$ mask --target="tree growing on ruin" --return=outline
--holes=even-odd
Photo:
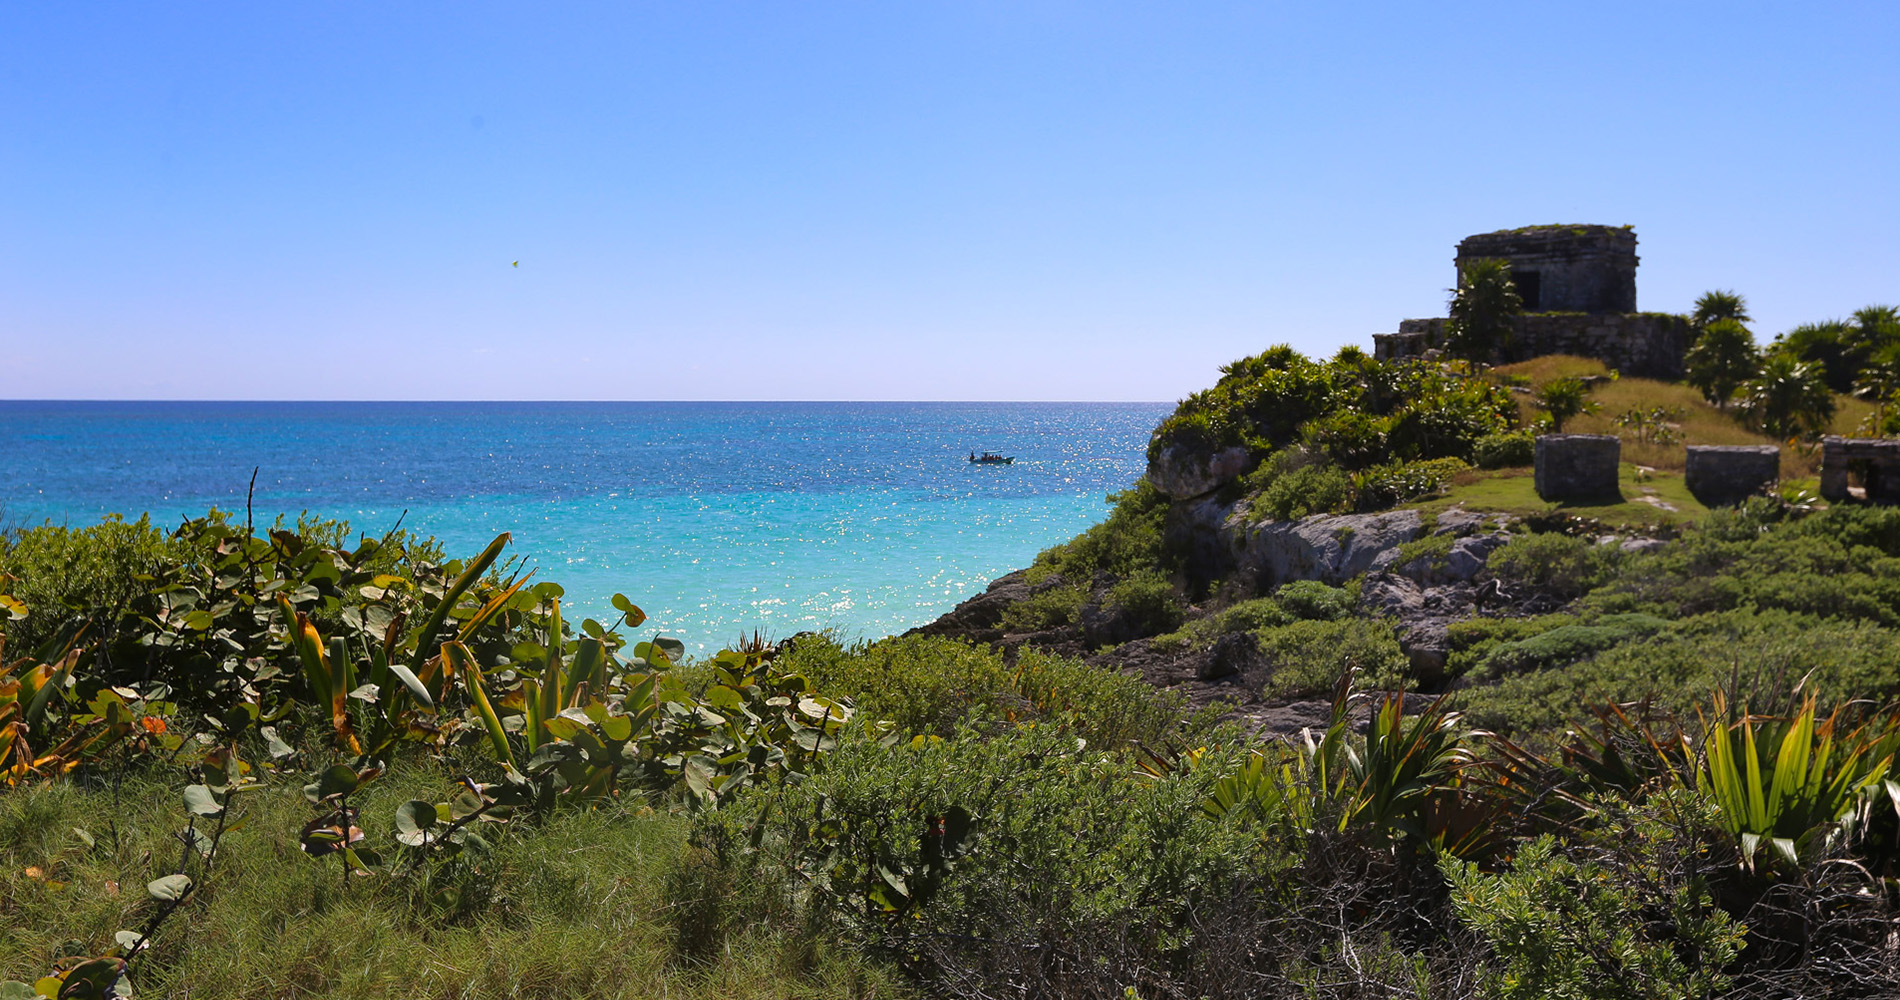
[[[1498,259],[1482,259],[1471,262],[1462,270],[1459,288],[1454,289],[1449,314],[1446,349],[1452,356],[1482,364],[1492,362],[1498,354],[1510,345],[1513,338],[1513,321],[1522,309],[1522,300],[1511,279],[1508,262]]]

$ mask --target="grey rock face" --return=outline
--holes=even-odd
[[[1710,507],[1735,505],[1777,483],[1779,471],[1779,447],[1772,445],[1750,446],[1698,446],[1687,446],[1685,485],[1697,500]]]
[[[1463,538],[1455,542],[1447,560],[1446,575],[1451,580],[1469,582],[1485,569],[1489,556],[1509,540],[1509,536],[1501,534],[1488,534]]]
[[[1415,510],[1356,515],[1319,515],[1296,520],[1247,524],[1244,512],[1230,517],[1222,532],[1228,536],[1238,570],[1251,576],[1263,592],[1295,580],[1316,580],[1335,585],[1369,570],[1386,567],[1396,560],[1398,546],[1424,535],[1423,519]]]
[[[1534,483],[1537,493],[1546,500],[1610,498],[1619,494],[1618,469],[1620,461],[1620,439],[1611,435],[1552,434],[1536,437]]]
[[[1150,482],[1177,501],[1205,495],[1250,471],[1253,465],[1252,453],[1244,447],[1228,448],[1208,454],[1179,447],[1162,449],[1149,464],[1147,474]]]

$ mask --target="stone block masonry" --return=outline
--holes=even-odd
[[[1619,496],[1618,476],[1620,461],[1620,439],[1611,435],[1552,434],[1537,437],[1535,443],[1534,487],[1539,496],[1548,501],[1609,499]]]
[[[1683,356],[1693,333],[1687,318],[1671,314],[1643,313],[1598,315],[1577,313],[1528,313],[1515,316],[1513,342],[1494,359],[1496,363],[1511,363],[1552,354],[1567,354],[1598,359],[1625,376],[1677,381],[1684,376]],[[1380,361],[1419,356],[1444,344],[1448,319],[1404,319],[1395,334],[1374,334],[1374,355]]]
[[[1698,501],[1709,507],[1731,506],[1773,487],[1779,480],[1780,449],[1773,445],[1756,446],[1688,446],[1685,468],[1685,485]]]
[[[1864,439],[1830,436],[1824,438],[1820,490],[1822,497],[1831,502],[1845,501],[1851,497],[1850,481],[1859,478],[1863,497],[1868,502],[1889,505],[1900,504],[1900,439]]]

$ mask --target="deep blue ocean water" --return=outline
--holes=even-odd
[[[241,512],[254,466],[258,521],[305,512],[347,520],[364,533],[380,534],[396,522],[441,539],[452,556],[469,556],[504,529],[541,578],[561,583],[575,612],[605,613],[611,594],[623,591],[651,615],[649,626],[701,650],[715,649],[756,628],[778,638],[804,629],[833,629],[847,637],[877,638],[929,621],[989,581],[1103,518],[1106,493],[1126,488],[1141,474],[1148,433],[1170,404],[964,403],[301,403],[0,401],[1,505],[5,524],[92,523],[107,513],[150,514],[162,526],[216,507]],[[1009,466],[972,466],[966,454],[987,449],[1017,457]]]

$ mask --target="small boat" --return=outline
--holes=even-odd
[[[980,454],[972,452],[967,460],[973,464],[1013,464],[1013,456],[1006,456],[987,451]]]

